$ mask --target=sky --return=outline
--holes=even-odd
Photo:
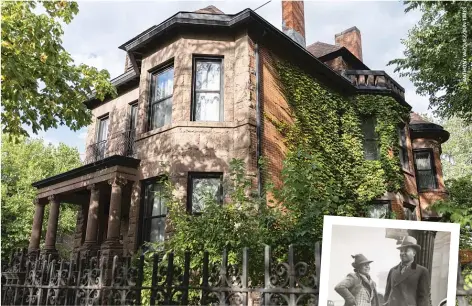
[[[64,27],[63,46],[70,53],[77,64],[83,63],[108,70],[112,78],[124,73],[125,52],[117,48],[120,45],[152,26],[160,23],[179,11],[194,11],[212,4],[227,14],[233,14],[247,8],[255,9],[269,0],[257,0],[253,1],[79,1],[79,12],[72,22]],[[394,67],[386,64],[392,59],[402,57],[404,48],[400,40],[407,37],[408,31],[421,19],[418,11],[405,14],[403,1],[305,1],[305,25],[307,45],[317,41],[334,44],[334,35],[355,25],[361,31],[364,63],[373,70],[384,70],[405,88],[407,102],[413,107],[413,111],[423,113],[428,111],[428,101],[426,97],[416,95],[414,86],[408,79],[399,77],[397,73],[393,73]],[[55,144],[61,142],[76,147],[83,155],[85,147],[86,128],[74,132],[65,127],[42,132],[38,135],[46,141]],[[279,29],[281,29],[282,17],[281,1],[274,0],[255,11]]]

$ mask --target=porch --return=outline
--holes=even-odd
[[[46,206],[50,207],[44,247],[41,253],[57,255],[56,238],[61,204],[68,203],[78,206],[79,221],[77,225],[75,240],[75,250],[96,252],[100,250],[102,254],[120,254],[123,250],[123,243],[121,237],[126,236],[127,222],[126,216],[130,206],[132,185],[137,179],[138,167],[140,160],[131,156],[130,141],[113,142],[108,140],[108,145],[102,143],[89,146],[86,160],[82,166],[46,179],[33,183],[33,187],[37,188],[37,196],[35,200],[35,212],[28,252],[31,257],[38,254],[40,250],[41,234]],[[122,138],[130,133],[120,133]],[[101,150],[96,150],[97,146]]]

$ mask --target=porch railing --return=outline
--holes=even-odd
[[[134,156],[136,152],[135,141],[135,130],[128,130],[113,135],[106,140],[98,142],[88,146],[86,150],[86,157],[83,164],[88,164],[96,162],[101,160],[107,157],[115,155],[128,156]]]

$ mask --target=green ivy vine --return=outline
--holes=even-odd
[[[322,211],[326,213],[351,216],[358,216],[364,213],[367,205],[373,200],[383,195],[386,191],[395,192],[402,190],[404,180],[399,158],[398,129],[399,124],[406,121],[409,115],[409,109],[390,96],[370,94],[347,96],[334,92],[297,67],[285,62],[278,62],[276,66],[282,90],[291,109],[294,120],[293,124],[279,121],[265,113],[266,118],[270,120],[284,136],[289,152],[301,152],[310,156],[319,168],[317,175],[311,175],[303,179],[318,191],[316,196],[320,202],[326,199],[338,198],[337,205],[331,204]],[[368,115],[376,118],[376,130],[379,146],[379,160],[366,160],[364,156],[361,123]],[[285,167],[291,163],[300,164],[300,154],[290,154],[286,156]],[[287,201],[286,195],[279,194],[280,201]]]

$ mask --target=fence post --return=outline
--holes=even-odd
[[[241,281],[242,289],[247,289],[248,281],[248,248],[244,246],[243,251],[242,271],[242,277]],[[248,292],[244,292],[242,293],[243,297],[242,304],[244,305],[248,305],[248,297],[249,293]]]
[[[144,252],[142,252],[140,258],[138,265],[138,272],[136,286],[137,293],[136,296],[137,301],[137,305],[141,305],[141,299],[142,287],[143,279],[144,259]]]
[[[151,288],[152,286],[151,292],[150,305],[155,305],[155,302],[157,294],[157,289],[158,283],[157,281],[158,273],[159,255],[156,253],[154,253],[153,258],[153,262],[152,279]]]
[[[295,286],[295,278],[294,257],[294,249],[293,244],[289,244],[288,263],[289,268],[288,266],[289,288],[294,290]],[[296,297],[294,293],[290,293],[289,298],[289,306],[295,306],[296,304]]]
[[[227,251],[226,247],[223,251],[222,256],[222,261],[220,271],[220,287],[226,287],[228,286],[227,281],[227,276],[228,258]],[[226,303],[227,292],[226,291],[222,291],[219,296],[220,304],[222,306],[224,306]]]
[[[189,284],[190,256],[190,252],[186,251],[184,255],[184,264],[183,285],[184,288],[182,294],[182,299],[181,303],[184,305],[188,305],[188,300]]]
[[[165,305],[170,305],[172,300],[172,293],[173,275],[173,271],[174,269],[173,264],[174,254],[175,253],[171,252],[168,257],[167,277],[166,278],[166,288],[164,302]]]
[[[203,261],[202,282],[201,305],[206,305],[207,301],[208,287],[208,282],[209,274],[208,270],[209,260],[209,255],[208,251],[204,251]]]
[[[265,247],[264,254],[264,276],[265,274],[264,281],[264,289],[266,290],[263,294],[263,305],[265,306],[269,306],[270,304],[270,299],[271,293],[270,295],[267,291],[270,287],[270,264],[271,258],[270,260],[271,254],[271,250],[270,246],[266,245]]]

